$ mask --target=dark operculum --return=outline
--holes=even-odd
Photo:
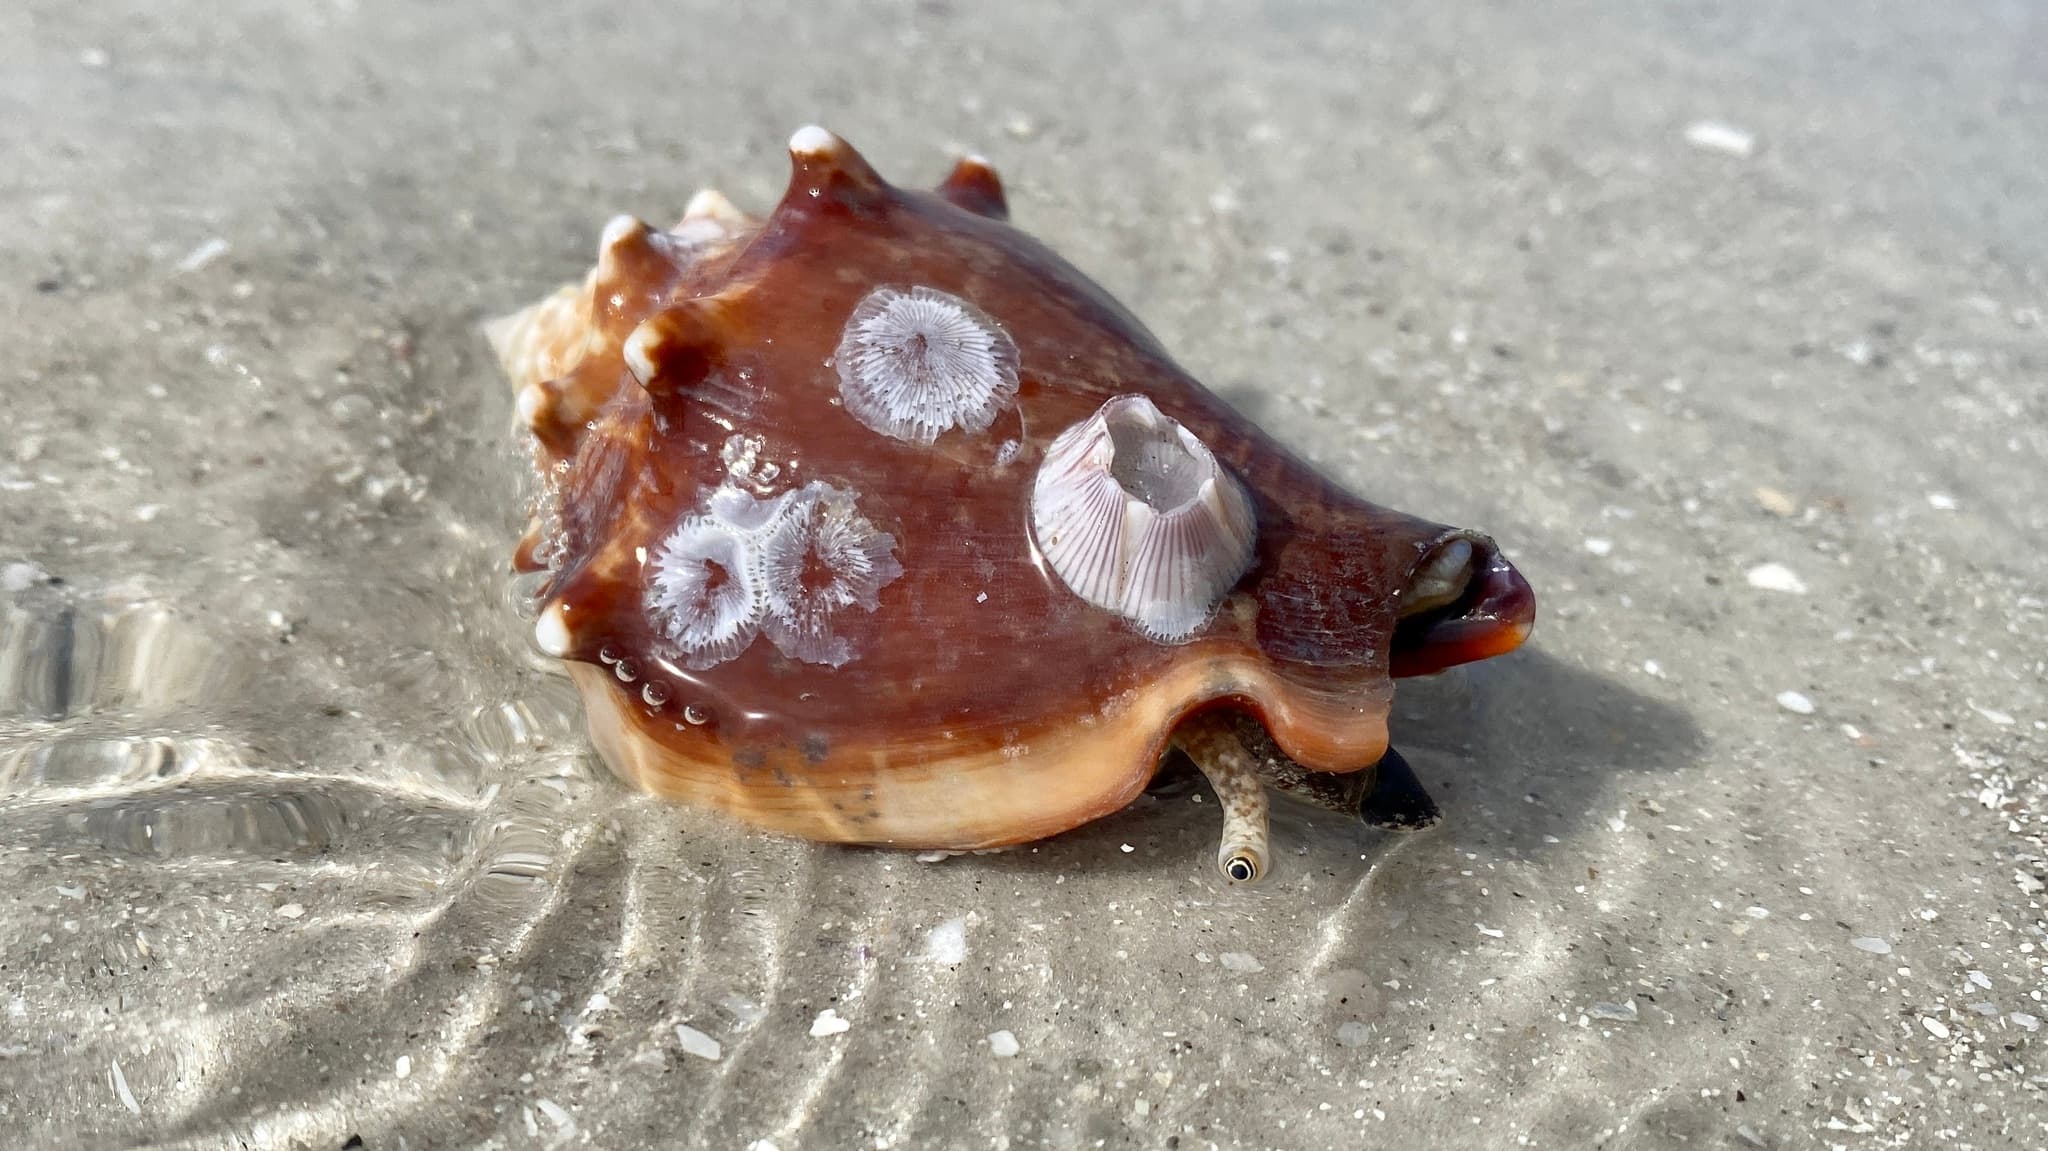
[[[1534,594],[1528,583],[1490,540],[1474,533],[1453,531],[1423,550],[1397,601],[1398,618],[1391,645],[1390,673],[1396,677],[1428,674],[1515,650],[1528,635],[1534,619]]]

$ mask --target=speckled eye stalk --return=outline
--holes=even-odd
[[[1048,450],[1034,485],[1031,516],[1038,545],[1053,570],[1078,597],[1130,619],[1146,636],[1161,642],[1181,642],[1198,630],[1250,564],[1257,532],[1251,503],[1242,488],[1199,439],[1140,395],[1111,398],[1095,415],[1060,434]]]
[[[903,441],[930,445],[947,430],[984,431],[1018,391],[1017,347],[1001,328],[967,301],[922,285],[905,291],[889,287],[875,289],[855,306],[834,356],[845,409],[868,428]]]
[[[1266,874],[1270,846],[1268,801],[1256,761],[1232,732],[1227,720],[1212,713],[1191,718],[1175,734],[1175,742],[1207,777],[1223,810],[1223,828],[1216,856],[1217,867],[1226,880],[1234,884],[1254,884]]]

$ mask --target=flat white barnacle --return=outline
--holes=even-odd
[[[754,562],[746,536],[714,515],[695,515],[685,518],[666,538],[653,558],[654,573],[649,592],[649,611],[660,630],[681,652],[686,667],[704,669],[733,658],[749,645],[759,630],[761,608]]]
[[[1195,435],[1138,394],[1109,399],[1094,415],[1062,432],[1049,447],[1034,481],[1031,524],[1039,549],[1064,584],[1083,600],[1129,619],[1147,636],[1161,642],[1181,642],[1201,627],[1251,564],[1256,540],[1256,514],[1242,486]]]
[[[872,430],[907,442],[930,444],[949,428],[977,432],[987,429],[1018,391],[1018,352],[1012,339],[989,317],[962,298],[919,285],[906,290],[886,286],[871,291],[852,311],[834,356],[844,409]]]
[[[848,639],[834,633],[835,620],[851,607],[873,612],[878,606],[878,592],[903,573],[894,555],[895,537],[877,529],[858,511],[854,494],[820,481],[785,496],[780,513],[761,541],[758,552],[764,611],[762,630],[783,654],[793,659],[837,667],[854,658]]]

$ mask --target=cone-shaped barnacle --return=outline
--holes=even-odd
[[[1255,513],[1243,488],[1198,438],[1140,394],[1114,397],[1093,415],[1055,438],[1038,472],[1032,497],[1032,522],[1039,548],[1054,572],[1080,599],[1130,620],[1144,635],[1166,644],[1184,641],[1200,628],[1251,563],[1256,535]]]
[[[542,576],[534,641],[576,681],[597,753],[632,785],[774,830],[825,841],[958,850],[1018,845],[1116,813],[1140,795],[1174,745],[1197,760],[1223,802],[1226,827],[1216,863],[1230,882],[1253,882],[1275,862],[1265,838],[1264,788],[1278,789],[1383,826],[1419,826],[1437,813],[1387,739],[1394,680],[1513,650],[1533,622],[1534,594],[1489,538],[1375,505],[1334,484],[1202,387],[1099,285],[1007,223],[1002,186],[986,163],[966,159],[931,193],[892,187],[845,140],[814,127],[789,139],[790,181],[770,215],[754,218],[714,193],[700,194],[667,233],[624,219],[607,229],[594,272],[492,329],[544,488],[516,562]]]

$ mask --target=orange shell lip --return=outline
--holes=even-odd
[[[1397,628],[1391,650],[1390,674],[1395,677],[1423,675],[1508,653],[1519,647],[1531,632],[1535,616],[1535,594],[1520,572],[1496,551],[1491,551],[1486,565],[1458,602],[1438,612],[1407,621]]]

